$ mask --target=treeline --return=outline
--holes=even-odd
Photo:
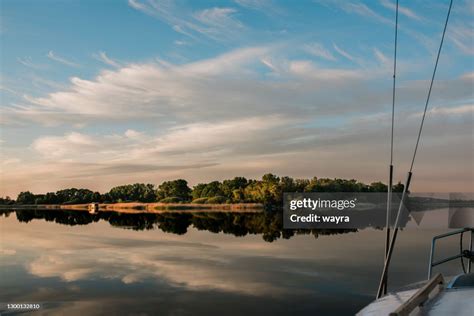
[[[369,185],[354,180],[321,178],[303,179],[294,179],[290,177],[281,177],[271,174],[266,174],[259,180],[247,179],[243,177],[238,177],[222,181],[214,181],[207,183],[200,183],[190,188],[186,180],[181,179],[164,182],[157,187],[152,184],[138,183],[114,187],[108,192],[104,194],[86,189],[80,189],[72,188],[44,194],[34,194],[28,191],[20,193],[15,201],[8,197],[0,199],[0,204],[7,205],[20,204],[24,205],[55,204],[77,204],[97,202],[104,203],[139,202],[186,203],[212,204],[229,203],[262,203],[266,205],[272,205],[281,203],[284,192],[387,192],[387,186],[380,182],[375,182]],[[399,183],[392,188],[394,192],[403,192],[403,185]]]

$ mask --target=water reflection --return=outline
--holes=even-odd
[[[374,298],[382,263],[383,243],[383,231],[370,229],[355,232],[341,231],[337,234],[325,235],[332,232],[313,231],[309,236],[301,232],[286,232],[281,229],[281,217],[276,214],[205,213],[151,214],[123,214],[110,212],[91,215],[86,212],[29,210],[5,213],[0,219],[1,238],[0,283],[0,302],[38,302],[44,304],[38,315],[217,315],[291,315],[296,314],[351,315]],[[406,229],[401,233],[391,271],[393,289],[425,277],[430,238],[436,231]],[[450,246],[457,246],[457,239],[440,246],[439,255],[449,255]],[[443,268],[445,273],[452,274],[458,270],[458,263]],[[322,236],[317,241],[313,236]]]
[[[79,225],[85,225],[100,221],[105,221],[116,227],[137,230],[146,230],[159,229],[165,232],[181,235],[187,233],[189,226],[214,233],[223,233],[238,236],[245,236],[249,234],[259,234],[268,243],[280,238],[288,239],[297,234],[310,234],[314,236],[345,233],[357,231],[353,229],[338,229],[288,230],[283,229],[281,212],[188,212],[148,213],[128,213],[105,211],[93,214],[83,211],[59,210],[31,209],[33,210],[1,210],[0,214],[7,216],[11,213],[15,212],[18,221],[27,223],[35,219],[42,219],[49,221],[72,226]]]

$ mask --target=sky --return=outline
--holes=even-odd
[[[300,178],[319,177],[353,178],[365,182],[386,181],[389,163],[395,7],[392,0],[354,1],[323,0],[307,1],[245,0],[225,1],[161,1],[157,0],[77,1],[19,1],[1,0],[0,196],[16,196],[20,191],[47,192],[69,187],[83,187],[104,192],[117,185],[139,182],[159,184],[166,180],[184,178],[191,184],[240,176],[258,178],[268,172]],[[474,81],[474,2],[456,0],[453,7],[414,170],[412,189],[419,192],[465,192],[474,187],[473,139]],[[394,153],[395,179],[403,182],[410,163],[449,1],[400,1]]]

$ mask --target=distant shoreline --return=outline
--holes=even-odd
[[[99,211],[115,211],[144,212],[151,213],[155,212],[172,211],[200,210],[205,211],[238,211],[259,212],[264,210],[263,204],[259,203],[250,203],[208,204],[186,203],[163,203],[157,202],[151,203],[131,202],[125,203],[99,203]],[[62,204],[23,205],[0,205],[0,209],[36,209],[67,210],[71,210],[88,211],[91,203],[85,204],[70,204],[66,205]]]

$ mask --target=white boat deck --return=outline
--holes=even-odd
[[[430,302],[424,307],[420,309],[419,315],[425,315],[436,316],[447,315],[470,316],[474,315],[474,288],[461,288],[457,289],[449,289],[440,293],[437,297]]]
[[[419,316],[423,315],[436,316],[454,315],[461,316],[474,316],[474,286],[464,286],[460,287],[444,288],[440,291],[435,291],[423,305],[416,308],[409,314]],[[360,311],[357,315],[364,316],[389,315],[398,309],[397,308],[409,300],[419,289],[424,283],[420,283],[414,288],[391,293],[373,302]]]

